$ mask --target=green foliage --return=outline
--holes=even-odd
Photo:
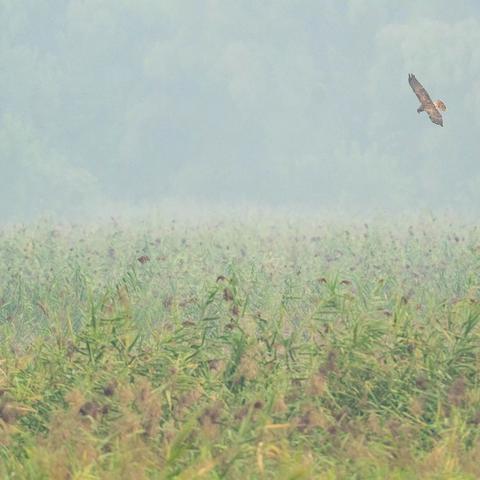
[[[166,222],[106,225],[99,227],[41,224],[4,230],[0,233],[0,477],[5,478],[57,479],[134,478],[245,478],[478,479],[480,392],[479,388],[480,290],[478,275],[480,237],[476,228],[422,220],[412,226],[320,224],[306,221],[273,222],[261,221],[187,224]]]

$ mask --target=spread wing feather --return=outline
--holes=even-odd
[[[426,90],[416,78],[414,74],[409,74],[408,80],[411,87],[414,92],[418,98],[422,106],[424,111],[428,114],[431,121],[436,124],[443,126],[443,119],[441,114],[435,106]]]
[[[413,74],[409,74],[409,83],[412,89],[418,98],[421,104],[425,107],[429,103],[433,105],[433,103],[429,95],[425,89]]]
[[[432,107],[434,108],[428,107],[430,108],[425,108],[425,110],[429,116],[430,120],[434,123],[438,125],[443,126],[443,120],[442,116],[435,106]]]

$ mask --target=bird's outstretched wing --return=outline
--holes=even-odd
[[[414,74],[409,74],[408,80],[410,85],[420,102],[424,111],[428,114],[431,121],[436,124],[443,126],[443,119],[441,114],[435,106],[426,90],[416,78]]]
[[[438,125],[443,126],[443,119],[441,114],[435,106],[426,108],[425,109],[425,110],[429,116],[430,120],[434,123]]]
[[[429,95],[425,89],[413,74],[409,74],[408,80],[411,87],[414,92],[418,98],[420,102],[424,108],[427,104],[431,104],[434,106],[432,101]]]

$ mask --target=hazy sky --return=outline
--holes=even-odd
[[[93,209],[99,205],[155,203],[170,198],[216,202],[249,202],[261,205],[306,205],[316,208],[447,208],[480,211],[480,2],[476,0],[409,0],[401,2],[377,0],[0,0],[0,162],[4,184],[0,193],[0,218],[30,215],[47,211],[70,212]],[[406,80],[409,72],[415,73],[434,99],[441,98],[447,105],[443,128],[433,125],[425,114],[416,114],[418,103]]]

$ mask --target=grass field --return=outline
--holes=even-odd
[[[479,387],[480,229],[429,217],[413,223],[378,221],[368,225],[308,218],[260,218],[195,222],[161,220],[76,226],[40,222],[31,226],[3,228],[0,237],[0,479],[313,479],[480,479],[480,391]]]

